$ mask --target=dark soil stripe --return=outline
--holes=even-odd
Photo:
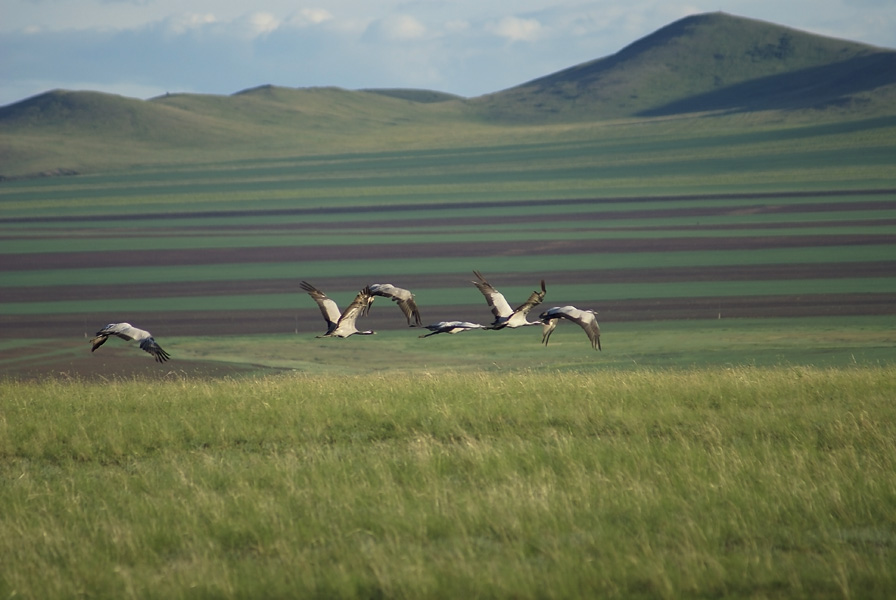
[[[597,269],[574,271],[556,271],[544,274],[530,273],[500,273],[489,277],[497,287],[535,285],[542,276],[547,280],[549,291],[559,286],[591,282],[605,284],[632,283],[662,283],[716,281],[746,281],[896,277],[896,261],[875,262],[728,266],[718,267],[682,267],[631,269]],[[223,295],[300,293],[297,279],[243,280],[200,282],[171,282],[163,284],[132,284],[101,287],[90,285],[17,287],[3,289],[3,302],[76,301],[80,300],[182,297]],[[381,282],[354,278],[316,278],[314,284],[325,290],[356,290],[367,284]],[[402,276],[395,283],[412,289],[441,288],[451,284],[442,276]],[[458,276],[456,285],[466,285],[466,280]]]
[[[505,208],[511,211],[516,207],[601,204],[675,202],[699,200],[775,200],[789,198],[833,197],[844,196],[883,196],[896,194],[896,189],[862,189],[858,190],[840,190],[754,193],[666,195],[631,197],[575,198],[537,200],[448,202],[420,204],[406,204],[400,203],[385,205],[320,207],[287,209],[255,210],[251,209],[171,212],[167,213],[102,214],[63,216],[17,217],[0,218],[0,223],[60,223],[138,221],[144,219],[162,220],[167,219],[201,219],[227,217],[239,218],[259,216],[342,215],[352,216],[359,214],[410,211],[424,211],[467,210],[481,208]],[[643,216],[645,211],[635,211],[636,215]],[[871,201],[876,206],[880,206],[877,202]],[[856,210],[851,207],[843,210]],[[854,203],[843,203],[848,206]]]
[[[88,336],[108,322],[126,320],[151,330],[160,340],[167,336],[269,334],[298,333],[306,336],[321,333],[323,322],[318,309],[314,306],[287,310],[253,311],[175,311],[120,314],[67,314],[11,316],[0,314],[0,329],[8,339],[61,338],[84,339],[86,349]],[[794,295],[737,297],[654,299],[580,303],[583,307],[599,310],[602,324],[617,322],[686,319],[747,318],[826,316],[896,315],[896,294],[825,294],[808,296]],[[425,323],[460,318],[483,322],[492,317],[483,303],[457,306],[430,306],[423,310]],[[398,311],[387,305],[365,318],[365,326],[377,330],[407,330]],[[545,307],[555,306],[553,302],[546,302]]]
[[[629,300],[596,304],[604,321],[642,321],[676,319],[749,318],[764,318],[820,316],[873,315],[896,315],[896,294],[821,294],[821,295],[733,297]]]
[[[572,215],[567,219],[560,217],[557,221],[574,220],[583,224],[578,227],[558,227],[556,223],[541,216],[508,216],[494,222],[495,228],[483,227],[484,219],[477,217],[451,218],[450,229],[459,231],[468,226],[476,226],[479,235],[488,236],[489,232],[503,233],[508,230],[502,226],[511,223],[538,223],[543,227],[529,228],[519,233],[524,236],[528,232],[553,232],[562,238],[565,233],[580,232],[591,232],[598,237],[602,232],[729,231],[770,230],[792,230],[812,228],[846,229],[844,228],[896,226],[896,218],[819,221],[732,223],[725,223],[641,226],[633,225],[617,226],[604,222],[599,215]],[[253,236],[278,233],[335,231],[368,232],[382,235],[384,228],[399,234],[414,235],[433,231],[432,220],[410,219],[373,224],[359,221],[317,224],[313,223],[303,224],[297,223],[180,227],[140,231],[139,236],[146,239],[184,237]],[[0,237],[0,241],[72,239],[71,230],[63,232],[54,230],[6,238]],[[100,228],[78,228],[78,235],[123,239],[135,237],[134,231],[122,231],[111,233]]]
[[[584,240],[472,242],[441,244],[379,244],[372,246],[284,246],[241,248],[214,248],[187,250],[173,250],[86,252],[61,252],[0,255],[0,271],[17,271],[59,268],[122,267],[225,264],[263,262],[294,262],[300,265],[301,261],[421,258],[470,258],[488,256],[513,256],[522,258],[535,255],[650,252],[708,251],[803,248],[808,247],[877,245],[896,244],[896,235],[841,235],[706,237],[606,240],[602,239]]]

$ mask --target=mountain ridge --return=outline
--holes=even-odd
[[[0,108],[0,176],[67,173],[93,169],[102,161],[106,165],[157,163],[169,155],[197,152],[227,153],[229,158],[295,152],[297,145],[330,150],[372,148],[385,139],[407,147],[463,135],[478,127],[538,126],[660,118],[696,114],[723,114],[768,111],[837,111],[849,118],[893,114],[896,97],[896,51],[813,34],[771,23],[715,12],[682,18],[628,45],[612,55],[579,64],[510,88],[470,99],[432,90],[390,89],[348,90],[336,87],[289,88],[265,84],[226,95],[171,94],[143,100],[90,91],[52,90]]]
[[[803,74],[808,70],[822,81],[830,76],[828,71],[840,73],[845,61],[878,55],[886,58],[874,64],[853,63],[854,68],[865,67],[851,77],[851,86],[837,96],[845,96],[896,83],[896,71],[876,72],[872,70],[885,61],[892,65],[896,52],[856,42],[821,36],[763,21],[714,12],[684,17],[628,45],[613,55],[582,63],[499,92],[475,99],[490,116],[501,119],[505,105],[514,106],[510,119],[531,118],[555,119],[610,118],[670,114],[673,109],[679,112],[734,109],[745,110],[765,110],[776,105],[765,100],[763,96],[776,93],[773,87],[759,85],[746,88],[754,95],[742,95],[739,102],[707,103],[707,95],[727,88],[784,74]],[[818,107],[815,83],[800,76],[804,93],[800,103],[799,90],[790,85],[791,102],[782,108]],[[694,106],[689,105],[689,98],[703,99]]]

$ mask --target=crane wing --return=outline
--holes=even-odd
[[[119,323],[110,323],[106,325],[96,333],[96,337],[103,336],[108,337],[113,335],[122,339],[129,341],[136,339],[142,339],[151,335],[147,332],[136,328],[125,322]],[[103,343],[101,341],[99,345]]]
[[[541,280],[541,291],[533,291],[529,298],[514,311],[514,312],[526,315],[530,312],[531,309],[538,305],[543,301],[546,294],[546,289],[544,280]]]
[[[338,323],[339,327],[349,327],[354,328],[354,324],[359,315],[368,309],[373,300],[373,296],[370,292],[370,288],[366,287],[357,294],[355,298],[338,319]]]
[[[127,340],[144,340],[153,336],[149,333],[151,332],[134,327],[127,323],[121,323],[117,325],[117,330],[113,332],[119,338]]]
[[[485,279],[480,272],[473,270],[474,274],[478,279],[478,281],[471,281],[480,291],[485,297],[487,302],[496,318],[506,318],[511,316],[514,311],[508,303],[503,295],[499,292],[489,283]]]
[[[390,284],[373,284],[369,286],[370,293],[376,296],[381,296],[389,298],[395,302],[406,317],[410,327],[422,326],[422,322],[419,310],[414,300],[414,296],[409,290],[397,287]]]
[[[600,351],[601,350],[600,337],[600,329],[594,313],[590,311],[581,311],[581,314],[578,319],[574,319],[583,329],[591,342],[592,347]]]
[[[341,314],[337,304],[325,294],[307,282],[302,280],[300,287],[310,295],[316,302],[324,318],[328,325],[328,333],[335,329],[340,318]]]
[[[157,362],[162,363],[170,358],[169,354],[160,347],[152,337],[144,338],[140,343],[140,348],[153,356]]]
[[[95,337],[91,338],[90,342],[92,346],[91,348],[91,352],[95,351],[98,348],[104,344],[107,340],[109,336],[100,334],[97,334]]]

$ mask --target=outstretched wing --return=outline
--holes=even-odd
[[[169,354],[160,347],[152,337],[147,338],[142,340],[139,345],[141,349],[147,352],[153,356],[157,362],[162,363],[170,358]]]
[[[91,352],[95,351],[98,348],[104,344],[107,340],[109,336],[108,335],[100,334],[98,333],[95,337],[91,338],[90,342],[92,346],[91,347]]]
[[[601,350],[600,337],[600,329],[594,312],[590,311],[579,311],[581,313],[577,319],[573,319],[582,327],[591,342],[592,347],[600,351]]]
[[[355,328],[355,321],[360,315],[368,309],[373,300],[373,296],[370,291],[369,287],[366,287],[357,294],[355,298],[338,319],[338,323],[339,327],[344,327]]]
[[[473,270],[474,274],[478,279],[478,281],[471,281],[480,291],[484,296],[494,315],[497,319],[510,317],[514,312],[503,295],[499,292],[489,283],[485,279],[480,272]]]
[[[336,328],[341,316],[341,314],[337,304],[325,294],[306,281],[302,281],[299,286],[312,297],[317,304],[328,326],[327,334]]]
[[[419,310],[414,300],[414,296],[409,290],[397,287],[390,284],[373,284],[369,286],[370,293],[376,296],[381,296],[389,298],[395,302],[406,317],[410,327],[422,326],[422,322]]]
[[[129,341],[136,339],[141,339],[140,334],[145,334],[144,338],[149,336],[148,332],[135,328],[125,321],[120,323],[110,323],[106,325],[96,333],[97,338],[104,336],[107,338],[113,335],[122,339]],[[96,345],[103,345],[104,339]]]
[[[529,298],[514,311],[514,312],[526,315],[530,312],[531,309],[540,304],[544,300],[546,293],[546,289],[544,280],[541,280],[541,291],[533,291]]]

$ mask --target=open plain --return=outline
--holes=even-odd
[[[473,269],[484,271],[512,302],[521,302],[543,277],[549,289],[543,308],[570,303],[596,309],[604,326],[651,329],[656,321],[747,323],[745,319],[827,318],[829,324],[852,317],[893,317],[896,308],[896,205],[894,189],[866,189],[819,193],[751,193],[566,200],[493,201],[482,206],[455,203],[378,205],[375,210],[269,209],[216,211],[212,214],[167,212],[124,215],[95,210],[88,215],[14,217],[3,219],[5,238],[2,327],[5,341],[0,356],[6,375],[43,377],[54,373],[126,376],[139,364],[151,371],[140,355],[113,361],[114,343],[89,356],[85,337],[109,321],[126,320],[141,324],[167,343],[177,362],[199,373],[249,373],[265,368],[264,360],[230,355],[225,364],[204,364],[192,338],[231,336],[285,336],[294,342],[293,358],[300,363],[323,324],[317,307],[298,287],[299,280],[308,279],[345,305],[363,285],[386,281],[414,290],[426,323],[454,319],[490,322],[488,306],[470,281]],[[387,300],[379,300],[364,326],[412,339],[414,344],[439,344],[438,340],[419,340]],[[598,362],[615,351],[611,335]],[[540,334],[529,331],[528,338],[538,348]],[[508,359],[519,349],[509,344]]]
[[[175,95],[146,102],[58,91],[0,112],[0,242],[0,598],[838,598],[892,598],[896,575],[896,125],[892,85],[840,66],[805,62],[870,51],[717,14],[690,20],[612,60],[541,82],[476,101],[414,102],[418,94],[260,88],[225,98]],[[344,307],[366,284],[388,282],[414,291],[425,324],[447,319],[489,323],[493,315],[470,279],[478,269],[516,306],[544,279],[548,293],[540,309],[569,304],[598,311],[603,351],[594,351],[580,328],[563,322],[545,347],[539,326],[421,337],[394,305],[381,297],[358,325],[377,334],[326,340],[320,311],[298,285],[306,279]],[[91,354],[88,338],[107,323],[122,321],[150,330],[172,359],[161,365],[131,342],[113,339]],[[682,67],[662,81],[655,68],[702,56],[713,69],[725,55],[724,74],[750,84],[715,90],[718,80]],[[641,97],[592,77],[573,90],[569,78],[593,68],[644,92]],[[789,56],[735,47],[754,34],[794,50]],[[691,90],[706,112],[668,112],[683,104],[661,81]],[[794,89],[818,72],[833,75],[802,96]],[[651,116],[625,108],[650,104],[667,108]],[[606,89],[616,100],[595,107]]]

